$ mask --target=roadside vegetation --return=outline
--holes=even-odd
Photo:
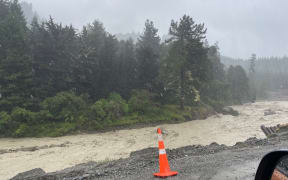
[[[217,44],[209,45],[205,35],[207,30],[203,24],[198,24],[189,16],[185,15],[178,21],[172,20],[169,32],[169,38],[161,41],[153,22],[149,20],[145,22],[144,30],[136,43],[132,39],[119,41],[115,36],[106,31],[102,23],[98,21],[91,22],[81,30],[76,30],[72,25],[66,26],[56,22],[51,18],[46,21],[40,21],[35,17],[31,24],[27,24],[18,1],[0,0],[0,136],[11,137],[40,136],[59,136],[79,131],[88,131],[103,130],[115,127],[139,124],[178,122],[207,117],[213,110],[221,112],[224,105],[237,104],[250,100],[255,100],[255,96],[249,88],[249,80],[244,69],[240,66],[231,66],[226,70],[220,60],[220,54]]]

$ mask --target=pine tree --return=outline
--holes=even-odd
[[[132,89],[133,89],[137,88],[136,83],[137,74],[136,70],[137,66],[135,51],[135,47],[132,39],[130,39],[126,41],[121,41],[119,44],[118,60],[119,62],[118,67],[118,80],[119,86],[118,84],[119,89],[117,90],[123,97],[128,98]]]
[[[20,7],[19,2],[15,0],[10,2],[6,1],[0,1],[0,9],[5,11],[0,11],[6,13],[5,15],[0,17],[0,40],[1,44],[0,51],[0,91],[1,95],[0,104],[0,109],[6,111],[11,111],[15,107],[33,108],[33,98],[31,95],[32,78],[31,77],[32,68],[31,63],[31,57],[29,56],[28,41],[27,42],[28,34],[28,30],[26,26],[26,22]]]
[[[185,15],[181,18],[179,23],[172,20],[171,25],[169,32],[172,37],[168,42],[170,42],[171,48],[167,57],[163,64],[164,77],[162,77],[166,84],[165,89],[174,91],[179,100],[181,110],[184,109],[185,102],[191,102],[200,100],[199,91],[196,89],[200,82],[208,79],[210,73],[208,72],[211,70],[211,66],[210,62],[207,57],[207,50],[203,44],[203,40],[205,39],[206,29],[204,28],[204,24],[196,24],[191,17]]]
[[[81,40],[81,54],[80,52],[81,61],[80,59],[82,69],[83,69],[82,73],[81,84],[86,86],[84,90],[82,85],[83,91],[81,92],[87,92],[91,96],[93,100],[106,97],[112,92],[118,88],[115,85],[118,77],[117,70],[116,62],[118,47],[118,42],[115,37],[107,32],[103,26],[103,24],[98,21],[94,21],[93,23],[86,26],[83,30],[80,38]]]
[[[241,103],[244,101],[242,100],[247,100],[249,96],[249,81],[245,71],[242,67],[238,65],[239,66],[232,67],[234,66],[230,66],[227,73],[228,83],[229,81],[231,92],[232,92],[232,96],[234,103]]]
[[[218,44],[211,45],[213,46],[208,47],[208,53],[207,51],[208,58],[210,61],[212,65],[212,74],[213,80],[224,81],[225,81],[225,76],[224,65],[221,63],[219,49]]]
[[[256,54],[252,54],[251,58],[249,59],[250,63],[249,71],[250,93],[250,98],[251,102],[255,102],[256,98],[256,89],[255,80],[255,76],[256,70],[255,72],[256,60]]]
[[[252,54],[251,58],[249,60],[250,64],[249,69],[249,74],[254,74],[255,73],[256,59],[256,54]]]
[[[155,81],[159,73],[159,69],[160,47],[160,38],[157,34],[158,30],[154,27],[154,23],[152,21],[146,20],[145,25],[144,31],[143,33],[138,40],[138,42],[136,45],[136,49],[137,63],[138,65],[137,70],[138,88],[142,88],[150,90],[152,90],[155,85]]]
[[[79,51],[78,50],[78,39],[76,35],[75,29],[71,26],[63,26],[54,22],[54,21],[51,17],[49,21],[39,24],[35,18],[33,22],[30,35],[32,58],[33,56],[33,81],[35,88],[33,91],[35,97],[42,99],[46,97],[54,96],[57,92],[64,91],[73,90],[75,87],[75,82],[73,74],[73,68],[78,58]]]

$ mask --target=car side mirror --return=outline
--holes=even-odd
[[[288,180],[288,150],[281,150],[277,151],[271,152],[264,156],[260,163],[256,173],[255,180]]]

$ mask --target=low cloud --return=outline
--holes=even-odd
[[[114,33],[141,32],[143,29],[145,19],[153,20],[161,35],[167,34],[171,19],[177,20],[184,14],[191,15],[198,24],[204,22],[208,30],[207,37],[210,43],[219,42],[220,50],[223,55],[239,58],[248,58],[253,52],[260,56],[280,56],[287,55],[288,49],[288,37],[286,33],[288,30],[286,7],[288,7],[288,0],[276,0],[278,1],[267,0],[167,0],[91,0],[25,0],[32,3],[34,7],[41,17],[48,18],[50,14],[56,20],[68,24],[72,24],[79,29],[84,25],[96,19],[102,21],[109,32]]]

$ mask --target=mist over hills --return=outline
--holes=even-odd
[[[288,86],[286,80],[288,77],[288,58],[285,56],[281,57],[261,57],[257,58],[255,66],[255,70],[258,83],[263,84],[269,89],[280,88],[285,88]],[[225,65],[226,70],[231,66],[235,66],[240,65],[248,74],[250,65],[249,57],[246,59],[241,59],[237,58],[229,57],[222,53],[220,48],[221,57],[220,55],[221,62]],[[39,16],[37,12],[33,8],[33,4],[23,1],[20,3],[23,13],[26,18],[28,25],[31,24],[33,17],[37,17],[39,19],[44,19]],[[129,33],[118,33],[114,36],[120,41],[127,41],[128,39],[132,39],[133,43],[137,43],[138,40],[142,33],[136,32]],[[164,35],[160,38],[162,43],[169,38],[169,35]]]

